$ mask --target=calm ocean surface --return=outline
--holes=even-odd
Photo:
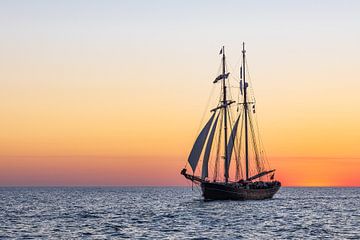
[[[88,238],[100,239],[126,238],[135,239],[255,239],[287,239],[291,238],[306,239],[360,239],[360,188],[282,188],[278,194],[273,199],[264,201],[219,201],[205,202],[201,200],[201,195],[197,189],[177,187],[133,187],[105,188],[91,187],[87,188],[0,188],[0,238],[50,239],[60,239]]]

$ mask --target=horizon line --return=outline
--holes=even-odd
[[[74,188],[78,187],[85,188],[99,187],[97,188],[117,187],[121,188],[122,187],[126,188],[137,187],[149,187],[147,188],[153,187],[157,187],[161,188],[162,187],[166,188],[171,187],[181,187],[192,188],[192,186],[180,185],[0,185],[0,188],[19,188],[23,187],[30,188],[34,187],[35,188],[37,187],[42,188],[40,187],[49,188]],[[293,186],[280,186],[283,188],[360,188],[360,185],[348,186],[334,185],[336,186],[327,185],[329,186],[317,186],[295,185]]]

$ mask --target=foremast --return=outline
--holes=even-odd
[[[229,176],[229,170],[228,172],[229,166],[228,167],[229,162],[227,158],[228,158],[227,139],[228,139],[227,134],[227,109],[228,101],[227,103],[226,84],[226,63],[225,50],[223,45],[221,52],[222,52],[222,82],[223,102],[223,109],[224,129],[224,173],[225,181],[227,184]]]

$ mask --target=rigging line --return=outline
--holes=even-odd
[[[223,65],[222,60],[220,60],[220,62],[216,73],[217,73],[218,76],[222,71],[222,63]]]
[[[265,162],[263,161],[266,161],[266,166],[270,168],[270,166],[265,150],[261,135],[260,134],[258,121],[256,117],[254,115],[255,120],[256,124],[255,122],[257,133],[257,134],[259,142],[259,146],[260,148],[265,154],[264,158],[261,159],[264,163],[265,166]],[[248,78],[252,86],[252,79],[249,68],[248,62],[246,61],[247,72]],[[252,93],[252,97],[255,104],[256,101],[254,88],[251,88]],[[261,155],[261,152],[260,153]]]
[[[259,147],[261,150],[265,149],[264,148],[260,134],[259,130],[259,126],[257,120],[258,119],[254,116],[251,117],[255,118],[256,124],[255,122],[256,127],[259,144],[259,146],[256,146],[258,153],[261,156],[262,156],[262,152],[263,151],[259,151]],[[251,85],[252,86],[252,79],[250,73],[249,66],[247,60],[245,62],[247,70],[247,74],[249,81]],[[269,167],[269,163],[267,157],[261,158],[263,157],[260,157],[260,160],[264,168],[266,164]],[[254,89],[251,87],[251,93],[254,103],[256,102],[255,93]],[[256,142],[256,139],[255,140]],[[265,162],[266,160],[266,163]]]
[[[240,117],[241,124],[238,138],[237,137],[237,142],[239,146],[239,148],[237,150],[237,164],[238,177],[243,177],[242,169],[243,169],[241,161],[241,154],[242,150],[241,148],[242,134],[244,125],[244,121],[242,120],[243,116],[243,114],[244,113],[240,112],[241,116]]]
[[[204,162],[204,158],[205,152],[207,150],[204,150],[201,158],[201,155],[200,158],[198,166],[199,166],[197,169],[199,173],[199,176],[203,176],[202,175],[203,168],[201,167],[200,166],[203,166]],[[210,137],[211,136],[208,136],[205,138],[207,139],[206,142],[206,147],[209,141]],[[213,114],[216,114],[216,118],[218,118],[220,113],[220,111],[216,113]],[[215,119],[211,126],[211,128],[213,128],[215,124],[216,120],[215,122]],[[209,171],[209,167],[210,157],[209,155],[208,164],[208,169]],[[213,142],[210,147],[211,149],[213,144]],[[205,142],[204,145],[205,147]],[[217,122],[216,124],[218,124]],[[208,134],[210,135],[210,133]],[[215,137],[214,135],[213,137]]]
[[[194,186],[195,186],[195,190],[196,188],[199,192],[199,188],[198,184],[191,181],[192,182],[186,181],[189,188],[190,186],[192,190],[194,190]]]
[[[234,87],[232,87],[230,82],[230,78],[226,79],[228,84],[227,85],[229,86],[227,86],[229,97],[229,99],[233,99],[232,92],[232,90],[230,90]],[[226,65],[228,65],[227,62]],[[230,76],[231,78],[231,75]]]
[[[212,166],[213,158],[213,151],[212,151],[214,144],[214,143],[213,141],[210,147],[210,153],[207,166],[208,168],[208,174],[207,178],[210,178],[209,173],[213,172],[213,170],[214,170]],[[217,139],[217,131],[215,131],[213,138],[213,139]],[[217,121],[216,124],[215,128],[216,130],[219,124]],[[217,115],[217,119],[219,119],[220,111],[219,112]]]
[[[228,78],[228,84],[229,82],[228,88],[233,88],[237,89],[240,88],[235,85],[238,85],[240,80],[237,76],[238,75],[230,74]],[[232,66],[230,64],[231,71],[232,69],[231,73],[236,72]],[[228,68],[228,65],[227,66]]]
[[[266,152],[262,138],[262,136],[260,134],[260,130],[258,122],[258,120],[255,116],[255,120],[256,124],[255,124],[257,129],[259,142],[262,153],[263,157],[264,156],[263,158],[265,161],[268,168],[270,169],[270,165],[268,160]]]
[[[213,171],[213,166],[212,168],[213,160],[213,153],[212,149],[214,145],[214,140],[212,143],[210,152],[208,160],[208,176],[203,179],[205,180],[206,178],[210,179],[210,173],[214,172]],[[213,138],[213,139],[217,139],[217,132],[215,132]],[[203,174],[201,170],[201,172],[201,177]],[[204,156],[203,159],[204,161]],[[218,123],[217,124],[218,126]],[[217,127],[216,128],[217,130]]]
[[[243,140],[242,134],[244,130],[244,121],[242,120],[241,124],[241,128],[240,133],[241,133],[239,137],[239,168],[240,176],[243,178],[244,177],[243,168],[241,161],[242,145],[242,138]],[[242,118],[244,118],[244,114],[243,113]]]
[[[253,149],[255,156],[255,158],[258,168],[259,171],[259,159],[258,148],[256,140],[256,136],[255,136],[253,120],[251,115],[249,113],[249,119],[251,135],[251,139],[253,143]]]
[[[215,166],[212,169],[213,176],[212,174],[213,181],[215,179],[216,179],[219,172],[218,168],[220,163],[219,162],[220,157],[221,139],[222,136],[221,135],[222,126],[223,122],[222,121],[223,119],[221,114],[219,119],[217,128],[216,135],[214,138],[215,140],[214,144],[215,152],[212,151],[212,158],[213,162],[211,166]],[[217,145],[216,143],[217,140]],[[215,160],[214,158],[215,156]]]
[[[228,88],[229,100],[232,99],[233,99],[232,94],[231,88],[230,87]],[[228,83],[229,83],[229,82],[228,81]]]
[[[199,192],[197,193],[201,193],[200,187],[198,183],[191,182],[191,184],[190,186],[190,182],[187,181],[188,183],[189,188],[191,186],[192,190],[194,190],[194,185],[195,187],[195,189]]]
[[[198,128],[198,132],[199,132],[202,126],[206,113],[209,109],[209,105],[210,105],[211,98],[213,95],[215,88],[215,84],[213,84],[209,95],[206,103],[206,106],[202,115],[201,121],[199,126]],[[222,63],[220,63],[217,71],[217,76],[220,73],[222,65]],[[220,93],[219,99],[221,99],[221,90]],[[218,105],[219,107],[219,104]]]
[[[253,85],[252,80],[250,73],[249,67],[248,65],[247,58],[245,61],[246,67],[247,79],[249,80],[246,80],[250,83],[250,87],[251,86]],[[254,89],[255,88],[251,87],[251,94],[253,96],[251,96],[253,100],[253,102],[256,102],[255,93]]]
[[[233,112],[231,111],[229,111],[229,118],[230,122],[231,122],[235,123],[233,115]],[[231,128],[232,130],[232,125]]]
[[[201,128],[203,124],[204,119],[207,111],[208,111],[210,103],[211,97],[213,94],[215,87],[214,85],[213,85],[209,95],[208,98],[207,103],[206,101],[206,106],[202,114],[201,120],[197,130],[197,133],[199,133]],[[186,161],[184,168],[187,168],[188,164],[188,161]],[[197,135],[196,133],[195,138],[193,142],[195,142],[196,138],[198,134]]]
[[[236,163],[235,170],[235,180],[236,182],[239,178],[239,173],[238,168],[239,170],[239,162],[238,155],[236,147],[233,147],[235,159],[235,165]],[[234,146],[238,145],[237,144],[238,138],[236,134],[234,140],[233,138]],[[238,117],[240,122],[241,116],[241,112],[240,112]]]
[[[260,163],[258,151],[258,147],[256,142],[256,138],[254,130],[253,122],[252,117],[249,117],[249,121],[250,125],[252,139],[253,145],[253,149],[255,156],[255,160],[257,168],[257,171],[260,172],[262,171],[261,163]]]
[[[237,61],[235,65],[234,66],[228,62],[227,65],[229,65],[230,68],[232,72],[236,72],[235,69],[238,69],[239,64],[242,58],[242,56],[240,56]],[[236,77],[238,76],[237,75],[230,75],[232,78],[238,81],[240,79]]]
[[[253,124],[255,125],[256,129],[254,130],[256,134],[258,142],[258,150],[260,155],[260,159],[263,165],[263,167],[268,168],[270,168],[270,166],[269,162],[267,158],[263,153],[265,152],[264,143],[263,145],[262,138],[260,132],[258,121],[258,120],[254,113],[251,113],[251,117],[253,118]]]
[[[238,141],[239,144],[238,145],[239,152],[238,153],[238,164],[239,164],[237,169],[235,170],[239,171],[241,178],[243,178],[243,169],[241,163],[241,158],[242,146],[241,148],[242,144],[242,138],[243,140],[242,136],[244,124],[243,117],[244,118],[243,112],[241,109],[240,113],[240,115],[241,113],[240,118],[242,117],[242,119],[239,120],[241,120],[241,124],[239,133],[240,133],[238,137],[239,140]]]
[[[229,124],[230,128],[230,136],[228,141],[227,143],[227,147],[230,140],[231,135],[232,137],[232,133],[233,127],[234,127],[232,123],[236,124],[235,123],[233,120],[232,113],[231,111],[228,111]],[[228,167],[228,171],[230,171],[231,157],[231,155],[229,160],[228,158],[229,165],[226,167]],[[233,138],[232,141],[234,141],[234,144],[235,142]]]
[[[235,65],[234,66],[233,71],[235,69],[239,69],[240,65],[241,67],[240,63],[242,62],[242,58],[241,53],[237,60]],[[240,80],[238,77],[237,80]],[[237,74],[236,76],[238,76]]]
[[[197,129],[197,133],[199,133],[204,121],[204,119],[208,110],[209,110],[209,106],[210,104],[211,98],[213,95],[215,88],[215,84],[213,84],[209,95],[206,104],[206,106],[202,114],[201,120],[199,125]],[[222,65],[220,62],[217,73],[218,72],[219,74]],[[188,161],[186,161],[184,168],[187,168],[188,165]],[[194,142],[196,138],[196,134],[195,137]],[[220,96],[219,98],[221,98],[221,93]],[[218,105],[219,107],[219,104]]]
[[[198,131],[196,132],[199,132],[203,124],[204,119],[207,112],[208,112],[211,99],[211,97],[213,94],[215,87],[215,85],[213,85],[209,96],[208,97],[206,104],[205,110],[203,112],[200,124],[198,128]]]
[[[235,146],[237,146],[238,141],[239,137],[237,136],[241,135],[241,133],[239,134],[235,134],[235,138],[233,139],[234,147],[233,147],[235,162],[236,166],[235,167],[235,179],[236,181],[239,177],[239,166],[241,169],[241,163],[238,161],[240,161],[239,154]],[[230,122],[235,122],[233,115],[233,112],[230,112],[229,114]],[[240,122],[240,120],[242,115],[242,111],[240,111],[238,117]],[[241,122],[241,125],[243,125],[243,122]],[[233,127],[232,125],[231,130]],[[239,132],[238,130],[237,132]],[[230,169],[230,166],[229,167]]]
[[[240,107],[239,107],[241,96],[242,98],[242,92],[241,87],[242,81],[241,78],[237,84],[239,85],[238,89],[239,88],[238,92],[237,103],[237,110],[238,112]],[[242,74],[242,70],[240,70],[240,74]]]
[[[223,114],[221,114],[220,117],[220,123],[218,139],[218,144],[216,153],[215,166],[214,172],[213,177],[214,175],[214,181],[218,180],[217,179],[219,168],[219,159],[221,144],[221,137],[223,121]]]
[[[199,189],[201,189],[199,185],[200,184],[195,184],[195,188],[198,192],[199,193],[203,192]]]

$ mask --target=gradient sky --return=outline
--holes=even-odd
[[[186,181],[178,174],[186,161],[199,127],[220,61],[218,52],[222,44],[226,46],[229,62],[234,65],[239,61],[242,40],[247,43],[248,64],[257,100],[257,112],[265,146],[271,165],[278,170],[277,176],[286,186],[349,186],[360,185],[360,106],[360,1],[352,1],[124,1],[2,1],[0,3],[0,185],[187,185]]]

